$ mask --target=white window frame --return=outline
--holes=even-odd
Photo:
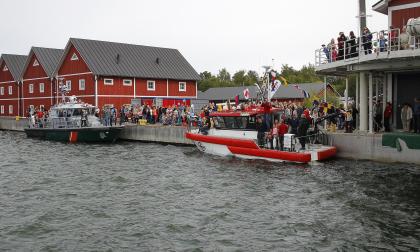
[[[123,79],[123,86],[132,86],[132,79]]]
[[[71,56],[71,61],[75,61],[79,60],[79,59],[76,53],[72,53],[74,54]]]
[[[179,92],[186,92],[187,87],[187,83],[185,82],[179,82]],[[184,87],[182,90],[181,87],[182,83],[184,86]]]
[[[70,80],[66,80],[66,83],[65,81],[67,91],[71,91],[72,85],[72,81]]]
[[[37,60],[36,58],[33,63],[34,68],[35,66],[39,66],[39,62]]]
[[[85,79],[79,79],[79,89],[80,91],[84,91],[85,89],[86,84],[85,83]]]
[[[45,111],[45,105],[41,104],[40,106],[39,104],[39,110],[41,111]]]
[[[0,108],[0,113],[3,114],[4,114],[4,105],[1,105]]]
[[[4,87],[0,87],[0,95],[4,95]]]
[[[155,91],[156,89],[156,84],[154,80],[148,80],[147,83],[147,91]],[[149,88],[149,84],[153,84],[153,87],[151,88]]]
[[[43,83],[39,83],[39,91],[40,93],[44,93],[45,91],[45,84]]]
[[[113,79],[109,78],[104,78],[104,85],[113,85],[114,84]],[[108,82],[110,83],[107,83]]]
[[[34,84],[29,84],[28,87],[28,92],[30,93],[34,93]]]
[[[6,64],[3,69],[4,72],[8,71],[8,68]]]
[[[9,114],[13,114],[13,105],[9,105]]]
[[[13,86],[8,86],[8,94],[11,95],[13,94]]]

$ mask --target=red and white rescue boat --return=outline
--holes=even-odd
[[[255,109],[251,111],[235,112],[215,112],[210,114],[210,118],[212,118],[215,126],[209,130],[207,135],[200,133],[198,129],[186,133],[186,138],[192,140],[200,151],[214,155],[225,156],[233,156],[248,159],[261,159],[278,162],[287,162],[308,163],[312,161],[318,161],[327,159],[335,156],[337,147],[318,144],[308,143],[305,150],[300,150],[296,139],[293,134],[285,134],[284,145],[288,151],[282,151],[265,148],[261,148],[257,143],[257,132],[255,128],[256,121],[256,117],[265,113],[261,110]],[[272,119],[281,117],[282,111],[275,109],[271,109],[270,113]]]

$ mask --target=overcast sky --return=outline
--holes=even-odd
[[[2,22],[0,29],[0,53],[28,54],[31,46],[58,48],[64,48],[69,37],[94,39],[154,46],[174,48],[178,49],[198,72],[208,70],[214,73],[224,67],[233,72],[241,69],[262,71],[261,65],[270,65],[273,58],[277,69],[283,64],[289,64],[298,69],[305,64],[314,62],[314,50],[322,44],[327,43],[332,37],[337,38],[338,32],[342,31],[347,34],[352,30],[358,33],[358,0],[239,0],[117,0],[15,0],[11,1],[0,0],[0,15]],[[368,26],[372,31],[385,29],[387,25],[387,16],[372,11],[371,6],[378,0],[366,0],[368,12]]]

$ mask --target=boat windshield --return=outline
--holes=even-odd
[[[213,118],[215,128],[220,129],[238,129],[251,130],[255,129],[255,116],[217,116]]]
[[[84,109],[80,108],[56,108],[58,109],[53,109],[50,116],[55,117],[68,117],[77,116],[81,116],[83,112],[83,110],[86,110],[88,113],[88,115],[94,115],[94,111],[95,112],[93,108],[88,108]]]

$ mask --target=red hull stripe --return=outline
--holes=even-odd
[[[228,146],[228,148],[232,153],[250,156],[255,156],[267,158],[276,159],[287,161],[299,162],[303,163],[307,163],[311,161],[311,154],[307,153],[298,153],[279,151],[275,150],[255,149],[244,148],[238,147]]]
[[[222,145],[238,147],[253,149],[257,149],[259,148],[255,142],[253,140],[249,139],[239,139],[222,137],[214,136],[208,136],[199,134],[187,133],[185,134],[186,138],[190,139],[190,140],[203,142]]]
[[[70,133],[69,140],[72,144],[73,143],[77,142],[78,134],[78,132],[75,132],[71,131]]]
[[[334,146],[330,148],[322,151],[318,152],[318,160],[324,160],[329,158],[335,156],[337,151],[336,146],[335,148]]]

